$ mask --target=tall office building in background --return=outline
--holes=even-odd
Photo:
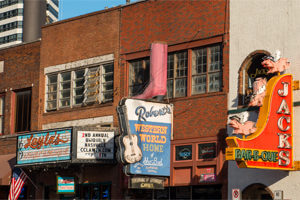
[[[54,22],[58,20],[59,6],[59,0],[0,0],[0,48],[1,48],[24,42],[30,42],[35,40],[41,37],[41,26],[50,23]]]

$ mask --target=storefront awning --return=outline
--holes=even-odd
[[[1,168],[0,173],[0,185],[9,185],[10,183],[10,181],[12,170],[16,160],[16,154],[8,154],[4,155],[0,155],[0,164]]]

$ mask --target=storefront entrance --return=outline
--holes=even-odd
[[[80,184],[76,185],[75,194],[56,194],[56,186],[46,186],[45,189],[45,199],[54,199],[52,198],[59,199],[63,199],[63,200],[68,199],[72,199],[93,200],[110,200],[111,198],[111,183],[88,183],[84,184]]]
[[[251,185],[250,185],[243,190],[242,195],[243,200],[272,200],[272,193],[265,185],[261,184],[253,184]]]

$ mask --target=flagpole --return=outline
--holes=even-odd
[[[27,174],[20,168],[22,172],[23,171],[26,176],[30,181],[35,188],[38,189],[38,188],[33,182]]]

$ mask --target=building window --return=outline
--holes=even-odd
[[[202,144],[198,144],[198,159],[212,159],[216,157],[216,143],[204,143]]]
[[[47,111],[56,110],[62,108],[66,108],[75,106],[79,106],[83,104],[92,104],[96,102],[101,103],[109,102],[113,101],[113,69],[114,71],[113,63],[99,65],[87,68],[83,68],[76,70],[66,72],[62,72],[55,74],[49,74],[47,77]]]
[[[150,62],[149,58],[143,58],[145,59],[134,60],[129,62],[129,67],[130,65],[129,71],[129,95],[131,96],[135,96],[142,93],[147,86],[148,82],[149,84],[150,70]]]
[[[181,51],[183,52],[170,53],[168,55],[167,82],[167,90],[168,96],[169,98],[182,97],[187,95],[187,84],[188,64],[188,56],[187,51]]]
[[[4,96],[0,96],[0,134],[1,136],[4,132]]]
[[[19,132],[30,131],[31,117],[31,90],[24,90],[15,93],[16,97],[16,115],[15,128],[15,132]]]
[[[221,49],[220,44],[216,46],[212,46],[210,47],[193,49],[192,54],[192,94],[200,94],[212,92],[216,92],[221,91],[222,87],[222,64]]]
[[[52,12],[53,16],[56,16],[54,17],[58,18],[58,12],[49,4],[47,4],[47,9],[51,14]]]
[[[0,1],[0,8],[6,7],[12,5],[19,3],[23,3],[23,0],[4,0]]]
[[[189,95],[193,95],[216,92],[222,91],[222,80],[223,76],[222,69],[222,49],[220,44],[215,45],[168,53],[167,70],[167,97],[170,98],[184,97]],[[145,88],[146,88],[149,81],[150,69],[149,57],[137,60],[129,61],[129,95],[134,96],[142,93]],[[187,53],[191,50],[191,54]],[[189,62],[191,67],[189,70]]]
[[[23,16],[23,9],[14,9],[16,10],[11,10],[6,12],[0,13],[0,20],[2,20],[13,17],[18,16]]]
[[[262,66],[261,64],[264,56],[268,56],[271,54],[265,51],[257,51],[252,53],[246,58],[242,64],[241,68],[239,71],[239,87],[238,91],[239,91],[238,105],[242,106],[246,106],[250,103],[250,99],[253,92],[253,85],[254,81],[258,78],[266,78],[267,80],[271,79],[274,75],[275,74],[269,74],[267,73],[267,69]]]
[[[191,160],[192,158],[192,145],[184,145],[182,146],[176,146],[175,149],[175,160],[178,161],[187,160]]]

